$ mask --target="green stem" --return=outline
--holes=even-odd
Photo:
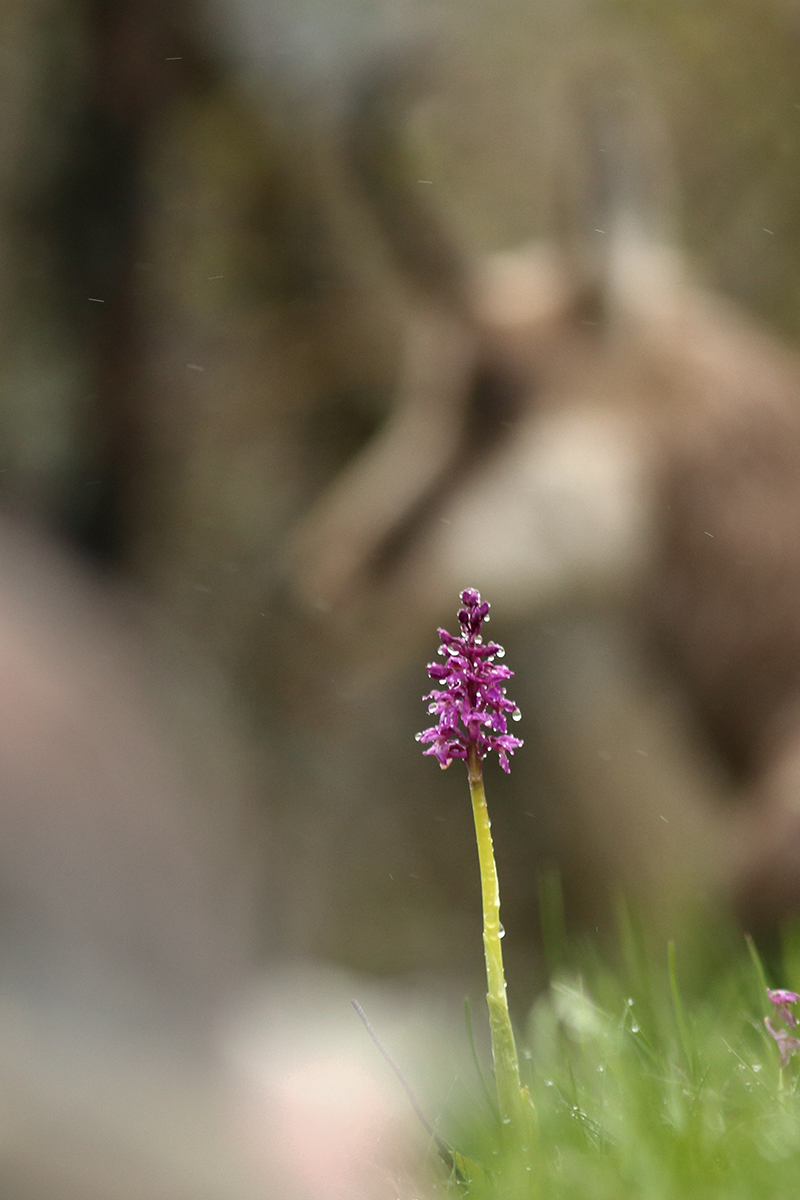
[[[679,1037],[687,1062],[691,1076],[695,1078],[695,1057],[692,1050],[692,1045],[687,1026],[678,984],[674,940],[670,939],[668,943],[668,971],[674,1011]]]
[[[470,743],[467,763],[480,867],[483,909],[483,933],[488,989],[487,997],[495,1075],[501,1119],[504,1125],[514,1122],[531,1103],[521,1086],[516,1046],[508,1008],[501,941],[499,885],[482,776],[481,764],[476,745]]]

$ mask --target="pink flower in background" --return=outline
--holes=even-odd
[[[776,1007],[776,1016],[780,1017],[791,1029],[797,1025],[797,1018],[788,1006],[800,1002],[800,994],[784,989],[767,989],[768,998]]]
[[[765,1017],[765,1025],[770,1035],[775,1039],[780,1053],[781,1061],[781,1066],[785,1068],[788,1064],[791,1056],[800,1048],[800,1039],[790,1035],[787,1031],[774,1029],[769,1019]]]
[[[769,999],[775,1007],[776,1017],[780,1019],[793,1030],[797,1024],[797,1019],[790,1006],[800,1002],[800,994],[795,992],[783,989],[767,989],[767,994]],[[781,1065],[784,1069],[788,1064],[791,1056],[800,1048],[800,1040],[783,1029],[775,1029],[769,1018],[765,1018],[765,1025],[771,1037],[775,1040],[778,1047],[781,1059]]]

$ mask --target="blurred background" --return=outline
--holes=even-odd
[[[690,648],[681,641],[683,592],[667,616],[654,614],[670,562],[669,487],[699,497],[685,521],[703,524],[710,487],[725,518],[729,428],[776,428],[783,456],[778,474],[760,454],[754,489],[736,501],[753,517],[752,543],[766,545],[775,530],[763,477],[769,477],[781,516],[768,572],[749,576],[742,642],[761,595],[780,596],[791,625],[795,496],[800,477],[793,344],[800,335],[800,11],[788,0],[524,0],[385,0],[5,0],[0,13],[0,494],[5,513],[78,555],[91,573],[142,601],[173,656],[215,679],[205,698],[232,729],[246,764],[248,805],[265,817],[257,953],[311,956],[378,973],[480,970],[478,881],[464,778],[422,759],[413,734],[427,723],[421,699],[439,623],[453,627],[459,587],[476,586],[494,604],[492,634],[506,645],[526,743],[508,780],[487,768],[512,966],[519,981],[537,976],[541,879],[562,878],[568,923],[607,930],[619,888],[633,892],[668,926],[704,905],[742,905],[778,845],[783,883],[756,914],[768,926],[795,902],[792,769],[772,746],[792,742],[795,666],[793,632],[772,659],[737,643],[735,684],[746,697],[759,689],[753,662],[782,658],[781,738],[757,737],[749,709],[736,736],[714,726],[716,687],[702,663],[705,631],[732,627],[729,565],[748,556],[723,545],[714,563],[693,552],[709,579]],[[364,190],[357,118],[370,81],[425,59],[424,80],[408,104],[389,88],[371,155],[391,158],[399,135],[406,156],[387,168],[388,190],[413,191],[470,266],[460,300],[447,301],[395,252],[379,203]],[[597,258],[567,226],[613,239],[595,220],[636,207],[642,243],[671,254],[672,272],[641,265],[630,287],[596,279]],[[550,522],[555,549],[546,588],[531,580],[525,540],[503,535],[525,506],[526,520]],[[461,519],[497,551],[487,558],[437,545],[440,531]],[[513,254],[529,243],[563,254],[555,269]],[[582,120],[602,110],[614,118],[592,147]],[[432,422],[396,424],[411,391]],[[597,194],[591,163],[623,143]],[[424,382],[452,353],[455,384]],[[560,561],[562,491],[574,544]],[[586,84],[606,62],[615,64],[596,94]],[[631,295],[620,318],[604,288]],[[745,377],[748,403],[724,405]]]

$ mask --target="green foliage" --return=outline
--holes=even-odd
[[[588,1200],[772,1200],[800,1196],[800,1101],[797,1062],[781,1074],[777,1049],[764,1030],[763,1018],[769,1007],[764,989],[764,971],[754,947],[743,945],[726,967],[713,968],[713,955],[695,948],[682,959],[681,948],[662,947],[656,962],[629,927],[623,941],[623,962],[612,969],[584,951],[581,971],[562,968],[531,1013],[521,1066],[538,1112],[538,1139],[523,1155],[485,1112],[454,1140],[469,1163],[478,1165],[469,1182],[453,1179],[441,1188],[479,1200]],[[800,980],[800,933],[794,929],[786,937],[784,970],[771,983],[795,988]]]

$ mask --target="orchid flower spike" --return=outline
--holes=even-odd
[[[519,709],[506,695],[504,684],[514,673],[494,660],[504,656],[503,648],[494,642],[483,643],[481,631],[490,607],[473,588],[460,592],[459,637],[439,628],[440,650],[445,662],[428,664],[428,675],[442,686],[422,698],[429,701],[428,712],[439,717],[437,724],[416,735],[417,741],[429,744],[424,754],[435,756],[444,769],[456,758],[465,760],[472,804],[481,878],[484,950],[487,976],[490,1029],[499,1110],[503,1126],[513,1130],[517,1145],[526,1155],[535,1135],[535,1110],[528,1089],[521,1084],[517,1050],[508,1007],[501,940],[504,932],[500,923],[500,891],[480,761],[491,751],[497,751],[502,769],[509,773],[508,756],[524,743],[507,732],[507,716],[519,719]]]
[[[504,649],[495,642],[483,643],[481,633],[483,623],[488,620],[489,605],[475,589],[465,589],[460,595],[462,607],[457,614],[462,633],[457,637],[442,629],[437,630],[441,643],[439,652],[445,662],[428,664],[427,670],[431,678],[444,686],[422,697],[430,702],[428,712],[438,716],[438,723],[417,735],[417,741],[431,745],[422,753],[435,756],[444,770],[456,758],[467,759],[470,745],[474,745],[480,760],[493,751],[497,752],[502,770],[510,772],[508,756],[524,743],[507,733],[507,716],[517,721],[520,716],[517,706],[507,698],[503,683],[514,675],[508,667],[496,663],[495,659],[504,657]]]

